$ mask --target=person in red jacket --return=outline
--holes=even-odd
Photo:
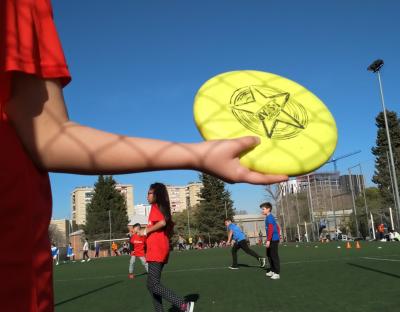
[[[146,272],[148,272],[148,265],[145,258],[146,236],[140,235],[140,223],[135,223],[130,230],[130,245],[132,246],[131,251],[131,256],[129,266],[129,273],[128,277],[129,279],[133,279],[135,277],[133,273],[134,271],[134,267],[136,259],[138,257],[145,268]]]
[[[256,137],[245,137],[232,140],[219,140],[196,143],[179,143],[118,135],[83,126],[70,120],[64,100],[63,89],[71,80],[70,74],[53,19],[51,0],[0,0],[0,143],[2,147],[0,155],[0,212],[8,217],[0,220],[0,244],[8,251],[24,240],[24,256],[0,252],[0,274],[8,285],[0,290],[0,311],[25,312],[50,312],[54,311],[52,280],[52,270],[48,230],[51,214],[52,199],[48,172],[58,172],[88,174],[114,174],[173,169],[191,169],[210,173],[228,182],[247,182],[255,184],[265,184],[278,182],[288,177],[266,175],[254,172],[240,165],[239,156],[259,143]]]

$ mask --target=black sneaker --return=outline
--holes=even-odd
[[[236,266],[229,266],[228,268],[232,270],[237,270],[240,269]]]
[[[260,266],[262,268],[264,268],[266,264],[266,258],[259,258]]]

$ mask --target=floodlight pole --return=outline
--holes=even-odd
[[[308,190],[310,202],[310,207],[309,205],[310,210],[311,218],[312,227],[311,228],[312,232],[313,240],[315,240],[314,233],[315,222],[314,218],[314,214],[313,203],[311,190],[310,179],[309,173],[307,176],[308,184]]]
[[[295,196],[296,204],[296,209],[298,218],[298,222],[297,229],[298,227],[299,242],[300,240],[300,232],[299,228],[300,220],[299,208],[298,201],[297,190],[296,188]]]
[[[392,212],[392,208],[390,206],[389,208],[389,212],[391,223],[392,230],[394,230],[393,216]]]
[[[328,177],[329,181],[330,197],[332,212],[333,211],[334,222],[335,232],[335,236],[336,234],[337,228],[337,224],[336,215],[333,203],[332,184],[331,186],[331,183],[330,176]]]
[[[381,69],[384,63],[383,60],[376,60],[375,62],[368,67],[368,70],[373,72],[377,74],[379,85],[381,98],[381,102],[384,116],[385,126],[388,143],[388,146],[391,166],[393,175],[394,189],[395,196],[396,200],[395,199],[395,204],[397,207],[397,211],[399,215],[400,213],[400,202],[398,186],[397,181],[397,176],[395,168],[390,136],[388,123],[387,118],[385,105],[382,85],[380,73],[380,69]]]
[[[396,198],[393,185],[393,178],[392,171],[390,169],[390,164],[388,152],[386,152],[388,165],[390,178],[391,184],[391,191],[392,193],[395,206],[395,211],[396,209]],[[400,226],[399,213],[396,212],[396,221],[398,226]]]
[[[188,227],[188,233],[190,239],[191,236],[190,221],[190,210],[189,212],[190,206],[188,206],[187,211]]]
[[[375,241],[376,237],[375,232],[375,227],[372,213],[370,212],[371,222],[372,232],[373,238]]]
[[[305,231],[306,241],[309,242],[308,232],[307,229],[307,225],[306,221],[304,221],[305,227]]]

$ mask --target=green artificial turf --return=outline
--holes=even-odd
[[[196,301],[195,311],[216,312],[299,312],[303,311],[312,312],[328,311],[341,312],[370,312],[400,311],[400,242],[361,242],[361,249],[346,249],[344,243],[280,244],[281,272],[281,280],[273,280],[266,277],[263,269],[258,268],[258,261],[239,250],[240,270],[232,271],[227,268],[231,263],[230,248],[171,252],[169,264],[165,266],[162,277],[162,283],[182,296],[187,296]],[[152,301],[146,287],[146,275],[140,261],[136,262],[135,272],[138,276],[133,280],[127,279],[129,256],[95,259],[88,263],[77,263],[61,264],[55,267],[54,279],[56,312],[145,311],[153,311]],[[165,311],[175,311],[168,302],[164,302]],[[262,255],[266,250],[260,247],[251,247]]]

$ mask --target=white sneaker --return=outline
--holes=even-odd
[[[83,262],[85,262],[85,260],[80,261]]]
[[[90,258],[86,261],[88,262],[92,259]]]
[[[228,268],[232,270],[238,270],[239,268],[235,266],[229,266]]]
[[[185,312],[193,312],[194,310],[194,302],[187,302],[187,304]]]
[[[273,276],[272,274],[271,279],[275,280],[280,279],[280,275],[275,273],[273,273]]]
[[[270,271],[266,273],[267,278],[268,277],[272,277],[274,274],[274,272]]]

